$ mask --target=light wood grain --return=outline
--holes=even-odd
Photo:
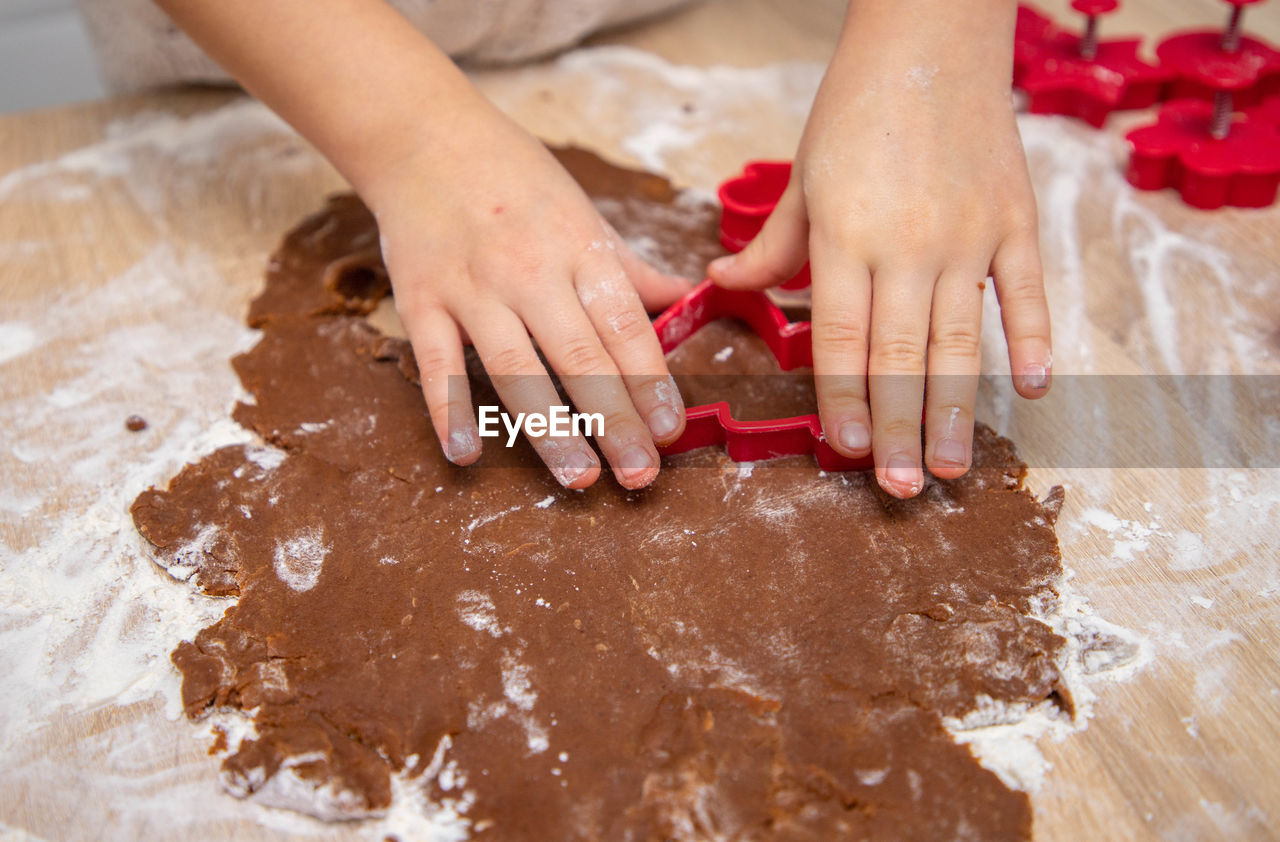
[[[1244,471],[1142,467],[1067,469],[1038,464],[1029,478],[1035,490],[1066,482],[1069,496],[1058,526],[1073,585],[1108,619],[1150,639],[1155,660],[1127,682],[1091,684],[1099,696],[1087,729],[1041,747],[1054,768],[1034,798],[1037,839],[1275,839],[1280,818],[1280,577],[1280,534],[1274,502],[1250,500],[1252,488],[1277,486],[1275,469]],[[1093,149],[1110,141],[1114,156],[1092,171],[1074,213],[1080,247],[1074,256],[1045,243],[1047,278],[1058,322],[1077,347],[1059,348],[1059,371],[1276,373],[1280,368],[1280,210],[1194,212],[1167,192],[1128,198],[1129,223],[1114,216],[1123,191],[1100,176],[1123,165],[1122,131],[1139,117],[1121,116],[1100,135],[1087,128],[1061,130],[1062,141]],[[280,235],[342,182],[307,150],[276,138],[271,156],[250,142],[204,167],[178,167],[159,154],[150,187],[166,195],[163,214],[106,175],[89,174],[93,200],[70,203],[16,189],[0,205],[0,259],[0,309],[46,303],[106,284],[160,246],[210,257],[221,282],[197,291],[195,305],[238,318],[260,281],[264,260]],[[34,770],[0,788],[0,823],[42,838],[165,839],[191,832],[172,810],[201,813],[200,838],[250,840],[292,838],[263,812],[221,794],[202,730],[165,717],[161,695],[140,702],[57,709],[0,766]],[[753,67],[776,61],[824,61],[832,49],[842,6],[834,0],[713,0],[645,24],[598,36],[592,44],[635,46],[682,64]],[[100,142],[109,126],[123,133],[137,114],[205,115],[237,98],[225,92],[187,90],[0,117],[0,177]],[[541,97],[509,71],[485,69],[475,79],[523,123],[553,141],[582,143],[620,161],[637,160],[609,129],[609,114],[580,115],[574,90]],[[1212,282],[1202,261],[1174,252],[1160,288],[1175,291],[1177,366],[1162,351],[1167,323],[1154,319],[1145,270],[1124,231],[1148,218],[1192,243],[1206,243],[1232,257],[1231,284]],[[749,137],[714,136],[696,157],[672,159],[676,180],[700,184],[733,171],[745,157],[789,155],[801,126],[760,117]],[[1104,28],[1104,35],[1219,23],[1224,7],[1209,0],[1131,0]],[[32,364],[4,368],[3,399],[13,402],[47,394],[79,367],[74,342],[52,347]],[[46,513],[85,506],[84,495],[16,457],[0,448],[3,486],[46,493]],[[1059,429],[1050,415],[1007,418],[1024,450],[1077,431]],[[1127,559],[1090,511],[1102,511],[1150,530]],[[20,550],[50,539],[38,518],[5,518],[0,523],[6,545]],[[1280,2],[1248,9],[1249,28],[1280,41]],[[1203,567],[1183,564],[1188,534],[1224,551]],[[356,826],[315,826],[308,838],[361,839]],[[163,791],[205,806],[158,805],[146,799]],[[1059,208],[1040,178],[1042,216]],[[1032,149],[1032,169],[1044,176],[1054,165]],[[1000,400],[989,395],[989,420],[999,421]],[[140,397],[120,396],[121,419]],[[1046,234],[1060,229],[1063,219],[1045,219]],[[141,744],[136,737],[138,722],[151,729]],[[139,557],[138,572],[160,577]]]

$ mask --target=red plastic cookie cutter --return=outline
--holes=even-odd
[[[1280,145],[1267,111],[1234,112],[1238,93],[1248,91],[1261,98],[1261,90],[1280,77],[1265,74],[1269,59],[1249,44],[1264,45],[1240,35],[1239,26],[1243,4],[1254,0],[1228,0],[1233,6],[1231,20],[1223,33],[1190,33],[1164,41],[1159,52],[1163,60],[1176,65],[1180,80],[1195,85],[1192,94],[1201,89],[1212,91],[1212,103],[1198,98],[1176,99],[1163,105],[1155,123],[1136,128],[1127,134],[1132,149],[1126,178],[1139,189],[1177,188],[1186,204],[1207,210],[1224,206],[1263,207],[1274,203],[1280,183]]]
[[[1034,113],[1073,116],[1099,128],[1112,111],[1145,108],[1157,102],[1169,77],[1168,71],[1137,57],[1141,38],[1098,40],[1098,26],[1101,16],[1114,12],[1119,6],[1118,0],[1072,0],[1072,8],[1086,16],[1086,28],[1081,36],[1058,28],[1047,18],[1033,10],[1019,10],[1021,40],[1015,40],[1015,83],[1029,95],[1029,110]]]
[[[730,459],[742,462],[812,454],[823,471],[842,471],[873,467],[872,458],[850,459],[839,454],[827,444],[818,416],[814,414],[761,421],[739,421],[733,418],[727,401],[718,402],[687,408],[685,430],[676,441],[658,450],[666,456],[704,447],[723,445]],[[725,318],[735,318],[744,322],[765,341],[783,371],[812,365],[811,327],[809,322],[788,322],[785,315],[760,291],[727,290],[705,281],[657,317],[654,324],[663,352],[668,353],[710,322]]]
[[[1152,190],[1174,187],[1188,205],[1203,209],[1214,209],[1227,205],[1242,207],[1264,207],[1274,203],[1280,183],[1280,138],[1274,125],[1245,114],[1232,114],[1230,106],[1196,99],[1184,99],[1167,103],[1160,111],[1155,123],[1137,128],[1127,134],[1132,150],[1126,177],[1138,189]]]
[[[1244,35],[1241,30],[1244,7],[1262,0],[1223,0],[1232,8],[1225,29],[1187,31],[1168,37],[1157,46],[1156,53],[1162,64],[1171,75],[1165,98],[1170,100],[1184,98],[1214,99],[1223,90],[1231,91],[1236,106],[1247,107],[1256,105],[1268,96],[1280,92],[1280,52],[1264,41]]]
[[[723,182],[719,187],[718,195],[722,208],[720,227],[720,241],[723,247],[732,252],[740,252],[759,233],[768,217],[773,211],[789,183],[792,164],[788,161],[762,160],[747,163],[740,174]],[[785,289],[792,290],[807,287],[811,282],[808,263],[794,277],[781,285]]]

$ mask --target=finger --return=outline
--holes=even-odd
[[[973,429],[973,410],[981,361],[981,322],[983,269],[945,271],[934,290],[927,353],[927,379],[925,399],[925,442],[926,466],[936,477],[953,478],[963,475],[970,467]]]
[[[631,489],[647,486],[658,475],[660,460],[649,430],[639,416],[618,370],[573,292],[567,290],[544,296],[538,305],[521,314],[552,367],[557,373],[579,412],[603,415],[603,433],[596,435],[596,441],[620,484]]]
[[[1052,360],[1050,318],[1045,293],[1042,267],[1036,231],[1033,226],[1006,239],[998,249],[991,267],[1009,353],[1011,371],[1016,390],[1025,398],[1041,398],[1050,389],[1052,374]]]
[[[690,279],[661,272],[636,254],[612,227],[605,223],[609,238],[608,243],[647,312],[657,312],[664,309],[689,292],[692,286]]]
[[[738,289],[761,289],[782,284],[796,275],[809,257],[808,250],[809,224],[801,187],[798,179],[795,175],[757,236],[738,254],[718,258],[708,266],[708,275],[717,285]]]
[[[523,324],[514,312],[496,302],[471,307],[464,317],[477,351],[509,415],[520,413],[547,413],[551,406],[562,405],[559,397],[534,349]],[[557,480],[566,488],[586,488],[599,477],[599,460],[582,435],[558,436],[525,436]]]
[[[871,416],[867,398],[868,333],[871,315],[871,275],[864,262],[833,247],[815,243],[812,254],[812,334],[814,367],[820,418],[827,440],[836,451],[847,457],[861,458],[872,452]]]
[[[447,459],[458,465],[470,465],[479,458],[482,449],[472,406],[460,334],[452,317],[442,308],[431,306],[405,312],[403,319],[420,373],[422,389],[433,425]]]
[[[684,403],[667,367],[661,346],[636,291],[627,281],[621,265],[609,254],[596,251],[586,254],[576,270],[574,283],[579,303],[623,379],[632,402],[656,443],[669,445],[684,429]]]
[[[936,281],[936,274],[887,269],[876,273],[873,278],[868,387],[871,408],[873,449],[877,478],[882,488],[900,498],[913,497],[924,487],[921,460],[921,425],[925,364],[932,288]]]

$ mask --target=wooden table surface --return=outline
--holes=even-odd
[[[139,491],[235,434],[226,418],[238,390],[226,360],[254,340],[240,320],[278,236],[342,183],[312,151],[255,104],[227,92],[190,91],[134,96],[0,118],[0,676],[0,838],[356,839],[413,830],[404,815],[380,823],[320,825],[222,795],[204,729],[175,716],[176,677],[167,653],[221,610],[151,567],[127,519],[127,505]],[[1034,799],[1037,839],[1280,839],[1280,463],[1264,452],[1279,435],[1274,393],[1242,414],[1248,394],[1225,404],[1225,418],[1269,419],[1238,433],[1257,461],[1205,466],[1194,449],[1115,463],[1055,459],[1061,441],[1105,437],[1136,411],[1122,394],[1108,410],[1048,403],[1037,413],[1012,408],[997,377],[985,388],[982,418],[1013,437],[1032,461],[1031,488],[1068,487],[1059,529],[1070,586],[1102,618],[1132,632],[1131,669],[1083,679],[1090,714],[1074,734],[1039,740],[1047,771]],[[1138,383],[1157,375],[1232,375],[1237,386],[1280,371],[1280,209],[1192,211],[1170,193],[1136,194],[1123,182],[1124,130],[1143,117],[1122,114],[1098,131],[1059,117],[1021,118],[1038,197],[1059,375],[1116,375],[1115,383]],[[656,21],[593,39],[592,48],[540,66],[473,73],[482,88],[522,123],[551,142],[577,142],[621,162],[661,169],[682,184],[709,189],[749,158],[790,156],[840,21],[836,0],[713,0]],[[1219,24],[1225,7],[1210,0],[1130,0],[1103,32],[1157,35],[1180,26]],[[1248,10],[1247,28],[1280,42],[1280,2]],[[1000,373],[1002,346],[994,301],[987,301],[986,366]],[[125,432],[122,419],[138,411],[151,423],[141,435]],[[1193,431],[1201,420],[1189,409],[1168,423]]]

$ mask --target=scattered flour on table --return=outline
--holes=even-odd
[[[19,357],[36,347],[38,340],[36,333],[30,326],[20,323],[0,323],[0,364]]]
[[[292,835],[328,835],[332,828],[308,817],[230,798],[209,798],[218,760],[184,748],[190,729],[182,719],[178,676],[168,658],[177,643],[216,621],[232,600],[210,599],[184,583],[193,566],[181,553],[162,569],[134,527],[127,509],[139,493],[221,446],[247,444],[259,469],[272,472],[284,458],[229,419],[233,402],[246,398],[228,362],[252,346],[258,334],[243,324],[242,311],[260,276],[226,278],[217,260],[186,238],[161,235],[125,269],[108,278],[99,270],[66,278],[54,293],[32,300],[7,296],[0,331],[0,671],[7,679],[0,701],[0,788],[65,812],[74,804],[99,817],[120,833],[148,837],[158,824],[177,837],[197,837],[208,827],[249,822]],[[0,176],[0,200],[82,203],[119,188],[159,223],[169,203],[186,202],[228,179],[296,165],[299,172],[319,165],[304,143],[262,105],[244,99],[188,119],[146,111],[111,125],[101,141]],[[380,841],[390,828],[416,829],[412,838],[461,839],[460,820],[453,808],[404,797],[382,821],[369,821],[360,834]],[[0,253],[0,269],[43,258],[49,244],[35,241]],[[103,708],[125,709],[160,695],[169,720],[139,713],[99,720]],[[73,249],[119,233],[86,224],[58,246]],[[48,747],[53,722],[81,733],[73,749]],[[233,745],[247,733],[216,712],[206,722],[223,723]],[[138,433],[126,431],[124,420],[142,414],[149,426]],[[399,778],[397,793],[416,788]],[[12,377],[19,365],[34,376]],[[217,539],[211,530],[196,542]]]
[[[1070,571],[1056,584],[1057,597],[1046,599],[1033,614],[1067,641],[1056,663],[1064,683],[1070,691],[1076,710],[1074,718],[1068,715],[1050,699],[1036,705],[1003,703],[983,696],[974,710],[959,718],[945,718],[944,724],[960,744],[967,744],[983,765],[998,775],[1007,786],[1032,793],[1041,787],[1051,767],[1039,748],[1040,741],[1047,737],[1059,742],[1087,726],[1098,696],[1097,684],[1128,679],[1152,661],[1153,649],[1148,639],[1098,617],[1084,596],[1071,586]]]
[[[1280,267],[1248,263],[1248,255],[1229,252],[1217,243],[1225,238],[1233,222],[1228,218],[1200,213],[1188,217],[1179,206],[1173,222],[1167,222],[1153,208],[1168,191],[1151,195],[1132,189],[1122,171],[1123,143],[1114,132],[1097,130],[1057,117],[1022,114],[1018,121],[1038,200],[1042,248],[1055,340],[1057,374],[1097,372],[1099,356],[1085,314],[1098,315],[1090,291],[1102,280],[1088,277],[1090,246],[1106,245],[1107,255],[1127,271],[1138,291],[1142,310],[1129,319],[1129,335],[1119,339],[1149,373],[1186,374],[1274,373],[1280,369],[1266,308],[1280,279]],[[1008,371],[995,294],[991,289],[984,300],[984,363],[1003,373]],[[1211,336],[1187,342],[1179,302],[1182,287],[1190,283],[1214,293],[1197,299],[1212,312],[1196,314],[1195,321],[1219,326]],[[1248,360],[1258,367],[1248,372],[1238,372],[1234,360]]]
[[[672,177],[676,183],[709,193],[726,176],[735,159],[725,151],[736,150],[739,160],[767,157],[791,157],[825,68],[814,62],[786,62],[755,68],[716,66],[703,68],[674,64],[646,51],[614,46],[575,50],[553,61],[511,71],[475,73],[480,90],[506,110],[521,112],[528,103],[537,103],[544,117],[532,116],[530,129],[556,143],[589,137],[603,149],[620,149],[634,164]],[[553,92],[554,104],[548,102],[546,92]]]

